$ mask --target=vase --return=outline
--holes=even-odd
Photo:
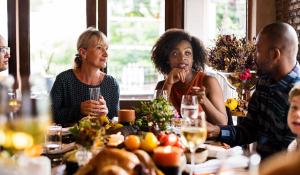
[[[241,80],[240,76],[241,72],[218,72],[218,74],[224,78],[229,87],[233,89],[237,92],[238,96],[237,101],[238,99],[238,107],[236,111],[242,112],[242,113],[244,116],[247,111],[247,107],[251,96],[251,92],[255,87],[257,81],[256,72],[254,71],[250,71],[251,75],[248,79],[244,80]]]
[[[83,166],[83,165],[87,164],[92,157],[92,155],[91,151],[87,148],[83,146],[79,145],[77,145],[78,147],[78,149],[76,153],[75,154],[76,159],[79,166]]]
[[[218,74],[223,77],[229,86],[230,87],[235,90],[237,90],[237,88],[246,89],[251,91],[252,90],[255,88],[256,80],[257,82],[256,72],[254,71],[250,71],[251,75],[251,77],[249,79],[245,80],[241,80],[239,76],[241,72],[220,72],[219,70]]]

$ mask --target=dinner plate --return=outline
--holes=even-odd
[[[62,149],[56,150],[52,150],[49,152],[44,148],[43,152],[46,154],[62,154],[67,152],[73,150],[76,146],[75,142],[71,142],[73,143],[63,144],[62,145]]]

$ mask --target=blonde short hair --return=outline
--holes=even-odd
[[[300,83],[296,83],[298,84],[295,84],[293,88],[290,90],[289,95],[289,100],[290,102],[292,98],[296,96],[299,96],[300,94]]]
[[[77,50],[79,50],[81,48],[87,49],[91,44],[94,40],[99,40],[99,41],[104,43],[107,44],[107,39],[104,33],[93,27],[89,27],[80,35],[77,41]],[[75,64],[76,67],[79,68],[81,67],[82,63],[81,55],[77,53],[74,60]]]

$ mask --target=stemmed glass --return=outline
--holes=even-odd
[[[198,117],[198,113],[199,105],[197,96],[193,95],[184,95],[182,96],[181,107],[181,115],[184,119],[188,119],[188,118],[192,119],[196,119]]]
[[[182,99],[181,106],[181,114],[183,118],[181,126],[181,136],[183,144],[189,148],[191,153],[191,168],[190,175],[192,175],[195,163],[195,152],[198,147],[205,142],[207,135],[207,131],[206,124],[205,115],[198,115],[199,111],[199,106],[197,98],[197,96],[188,95],[184,95]]]
[[[189,148],[191,153],[191,168],[190,175],[192,175],[195,163],[195,152],[198,147],[205,142],[207,135],[207,131],[205,118],[200,117],[202,118],[200,119],[184,119],[181,126],[181,136],[183,144]]]

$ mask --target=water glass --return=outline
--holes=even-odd
[[[181,126],[183,119],[181,118],[172,118],[171,121],[171,129],[176,135],[180,135],[181,131],[180,128],[181,130]]]
[[[167,101],[168,99],[168,91],[166,90],[158,89],[160,90],[155,90],[154,94],[153,99],[162,98],[166,99]]]
[[[98,101],[100,97],[101,94],[100,87],[97,87],[93,88],[89,88],[90,100],[93,100]]]
[[[185,119],[194,119],[198,118],[199,105],[197,96],[193,95],[184,95],[182,96],[181,107],[181,116]]]
[[[48,126],[46,133],[45,145],[47,153],[51,153],[55,152],[59,150],[61,150],[62,144],[62,126],[58,125],[52,125]]]

